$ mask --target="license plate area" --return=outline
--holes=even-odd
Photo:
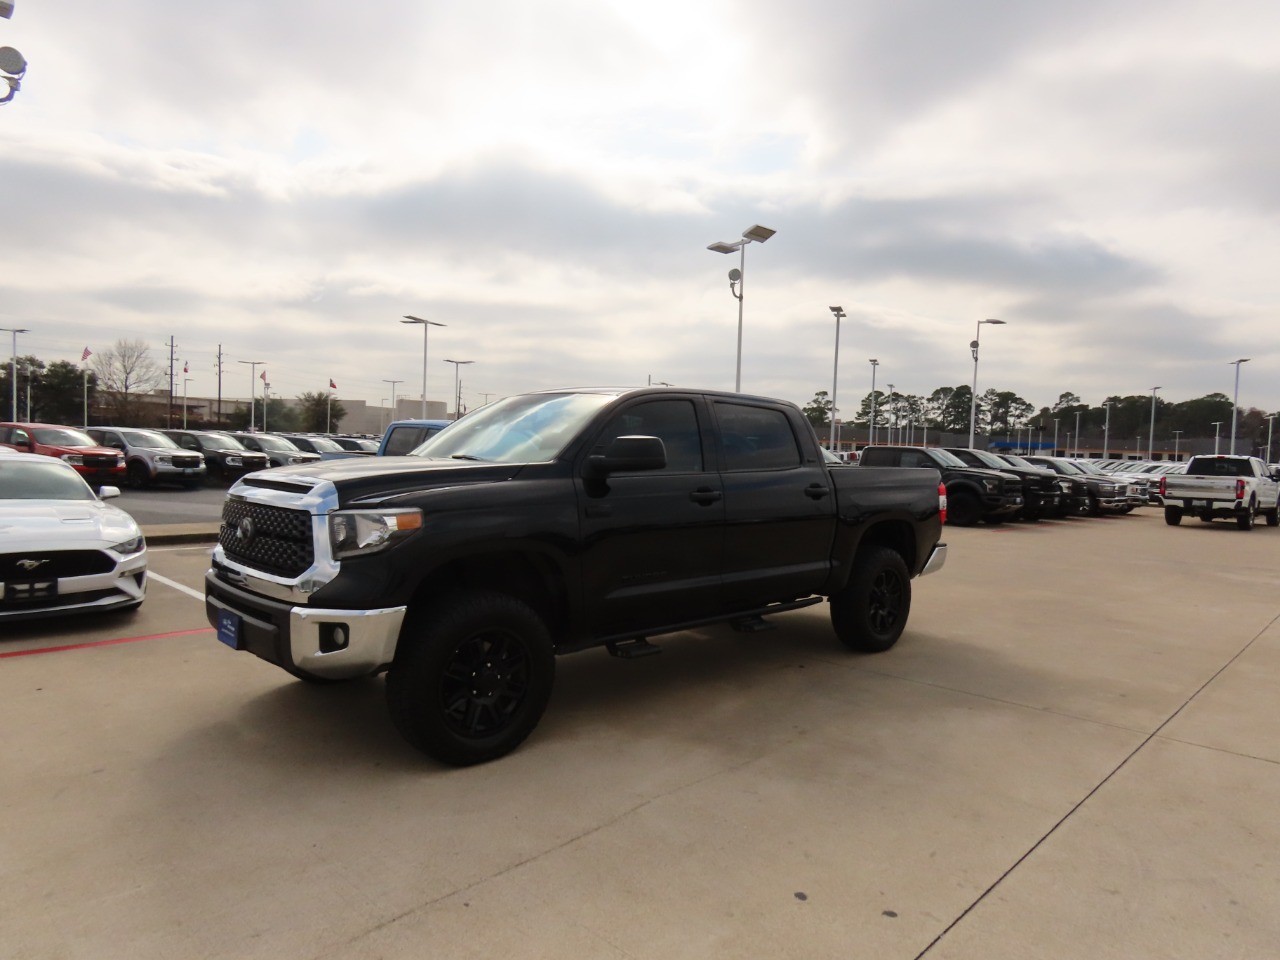
[[[58,579],[47,579],[45,580],[19,581],[12,581],[0,584],[0,601],[7,605],[15,605],[53,598],[58,595]]]
[[[235,650],[241,649],[241,641],[243,626],[243,619],[233,611],[222,609],[218,610],[216,635],[218,640]]]

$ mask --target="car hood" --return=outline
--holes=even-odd
[[[67,446],[52,444],[38,444],[46,455],[61,456],[69,454],[83,455],[119,457],[123,455],[118,449],[100,446]]]
[[[94,548],[121,542],[137,535],[139,527],[131,516],[117,507],[97,501],[0,500],[0,542],[4,542],[6,553],[16,550],[79,547]]]

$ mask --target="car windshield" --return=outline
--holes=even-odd
[[[36,442],[44,445],[72,447],[95,447],[100,446],[89,435],[81,431],[64,427],[56,427],[54,428],[32,428],[31,433]]]
[[[928,451],[936,460],[945,465],[953,467],[966,467],[970,466],[953,454],[946,450],[938,448],[932,448]]]
[[[230,435],[219,433],[207,433],[199,435],[199,441],[204,449],[242,451],[247,449]]]
[[[1108,474],[1093,463],[1086,461],[1073,461],[1073,465],[1083,473],[1098,476],[1106,477]]]
[[[509,397],[484,407],[423,442],[409,455],[435,459],[458,459],[513,463],[543,462],[553,459],[580,431],[593,414],[616,399],[613,394],[532,394]]]
[[[263,450],[268,450],[280,452],[290,452],[295,453],[300,452],[296,446],[284,438],[271,435],[259,434],[255,434],[251,436]]]
[[[316,452],[343,452],[343,448],[333,440],[327,438],[313,437],[308,437],[304,440],[311,445]]]
[[[141,430],[120,430],[120,435],[129,446],[148,448],[178,448],[177,444],[170,438],[155,431]]]
[[[972,452],[977,460],[984,465],[997,470],[1006,468],[1007,464],[1001,461],[999,457],[986,451],[974,450]]]
[[[1012,465],[1024,469],[1044,469],[1044,467],[1026,460],[1019,456],[1006,454],[1001,457]]]
[[[46,463],[0,458],[0,500],[42,500],[91,501],[96,499],[93,492],[75,470],[57,461]]]
[[[1053,467],[1061,473],[1076,475],[1084,475],[1084,471],[1080,470],[1077,465],[1071,462],[1061,460],[1053,461]]]

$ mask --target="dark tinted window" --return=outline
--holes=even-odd
[[[666,472],[699,472],[704,469],[699,428],[693,402],[686,400],[660,400],[642,403],[629,407],[611,420],[592,449],[592,453],[603,454],[614,439],[621,436],[653,436],[663,440],[667,459]]]
[[[901,467],[910,467],[914,468],[927,467],[931,467],[937,469],[937,464],[928,454],[922,451],[910,450],[906,450],[902,452],[900,463]]]
[[[725,457],[725,468],[730,471],[797,468],[801,462],[799,449],[790,422],[783,412],[775,409],[720,402],[715,405]]]
[[[384,455],[391,456],[405,455],[419,445],[437,430],[422,427],[410,426],[393,427],[391,434],[387,439]]]

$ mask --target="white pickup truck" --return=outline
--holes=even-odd
[[[1215,519],[1234,519],[1240,529],[1251,530],[1257,513],[1264,515],[1268,526],[1280,526],[1280,470],[1274,470],[1259,458],[1233,455],[1207,455],[1192,457],[1184,475],[1168,475],[1160,479],[1159,493],[1165,503],[1165,522],[1170,525],[1179,525],[1184,515],[1194,516],[1205,522]]]

